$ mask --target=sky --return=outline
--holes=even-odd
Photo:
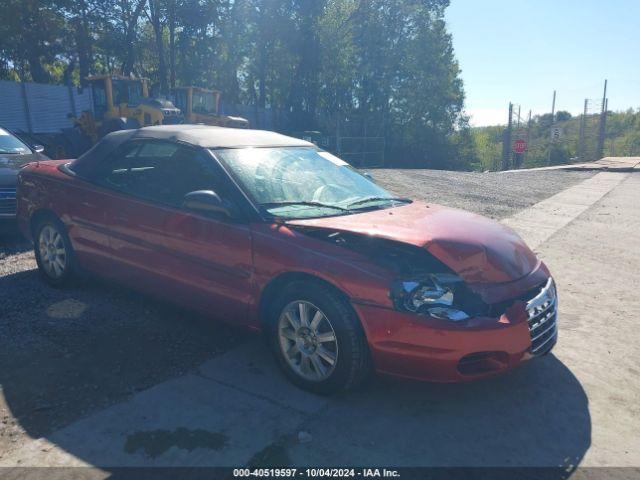
[[[602,99],[604,79],[608,79],[609,110],[617,111],[640,107],[640,0],[451,0],[446,16],[466,93],[465,110],[471,117],[471,124],[475,126],[502,124],[507,122],[509,101],[520,105],[522,117],[531,109],[534,115],[551,111],[553,91],[557,90],[556,109],[578,114],[583,110],[585,98]]]

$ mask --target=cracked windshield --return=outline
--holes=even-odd
[[[310,148],[246,148],[242,149],[219,150],[215,153],[224,161],[261,211],[277,217],[288,218],[306,218],[347,214],[368,209],[387,208],[411,201],[395,197],[337,157],[329,153]]]

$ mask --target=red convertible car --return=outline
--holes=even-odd
[[[546,267],[511,229],[484,217],[437,205],[397,198],[340,159],[310,143],[271,132],[200,126],[162,126],[112,133],[76,161],[43,161],[29,164],[19,173],[18,218],[22,233],[33,239],[38,267],[45,281],[55,286],[66,284],[81,270],[109,278],[232,323],[265,332],[280,366],[295,384],[320,394],[359,385],[372,371],[424,380],[450,382],[476,379],[502,372],[550,351],[557,339],[557,306],[555,285]]]

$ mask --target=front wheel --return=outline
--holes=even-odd
[[[368,377],[371,370],[369,353],[365,336],[357,316],[347,301],[339,294],[326,286],[309,282],[297,282],[288,285],[274,303],[270,313],[269,332],[272,349],[280,366],[289,379],[295,384],[314,393],[327,394],[356,387]]]
[[[70,283],[75,271],[75,256],[70,242],[63,224],[59,220],[52,218],[46,218],[37,223],[34,230],[35,246],[35,256],[39,271],[43,279],[52,286],[58,287]]]

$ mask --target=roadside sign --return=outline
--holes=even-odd
[[[513,152],[519,154],[525,153],[527,145],[525,140],[521,139],[518,139],[514,142],[513,147]]]
[[[555,141],[555,140],[559,140],[562,136],[562,128],[559,126],[555,125],[551,127],[551,139]]]

